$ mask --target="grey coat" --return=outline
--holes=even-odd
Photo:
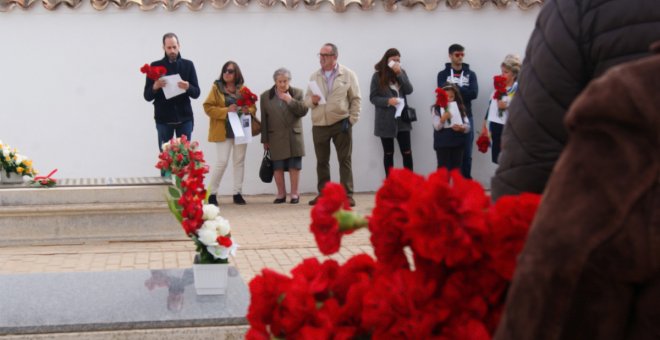
[[[372,76],[370,88],[370,102],[375,105],[375,114],[374,135],[383,138],[396,138],[398,131],[408,131],[412,130],[411,123],[402,121],[394,117],[396,108],[388,105],[388,99],[397,95],[391,88],[383,89],[379,86],[379,71]],[[405,98],[409,94],[413,92],[413,87],[410,82],[405,71],[403,69],[401,73],[397,78],[400,85],[400,91],[399,96]]]
[[[301,157],[305,155],[304,148],[304,142],[301,118],[307,114],[308,110],[307,106],[303,103],[303,94],[302,90],[290,86],[289,93],[294,99],[288,104],[278,98],[274,87],[262,93],[260,97],[261,121],[261,143],[269,143],[271,154],[271,160],[282,160],[294,157]]]

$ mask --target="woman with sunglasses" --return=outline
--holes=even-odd
[[[233,130],[228,118],[230,112],[234,112],[240,115],[247,114],[256,116],[256,105],[238,107],[237,103],[240,96],[240,91],[244,84],[244,80],[239,66],[234,61],[228,61],[223,66],[220,76],[214,83],[203,105],[204,109],[210,120],[209,128],[208,141],[215,144],[216,156],[216,162],[211,169],[209,204],[218,205],[217,194],[220,183],[233,150],[233,203],[241,205],[247,204],[241,194],[244,175],[244,168],[247,144],[236,144]]]

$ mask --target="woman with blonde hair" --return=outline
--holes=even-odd
[[[518,86],[517,78],[521,68],[521,60],[519,56],[512,54],[508,54],[500,65],[501,71],[501,75],[496,77],[496,83],[501,80],[503,83],[501,89],[496,88],[489,103],[489,109],[486,115],[481,134],[487,136],[490,129],[490,137],[492,140],[492,161],[498,164],[498,159],[501,148],[501,137],[504,125],[508,117],[508,108],[517,90]],[[489,122],[488,127],[485,121]],[[498,87],[497,83],[494,87]]]

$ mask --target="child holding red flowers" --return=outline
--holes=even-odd
[[[433,117],[434,135],[434,148],[436,152],[437,162],[437,168],[445,167],[450,170],[462,167],[463,155],[465,148],[465,140],[470,130],[470,126],[469,121],[465,112],[465,106],[461,96],[460,91],[456,85],[447,82],[440,88],[436,89],[436,102],[431,109]],[[451,121],[452,113],[450,107],[451,102],[455,102],[456,106],[451,107],[458,108],[460,115],[460,121]]]

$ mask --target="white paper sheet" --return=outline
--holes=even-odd
[[[244,134],[240,118],[236,112],[229,112],[228,115],[229,122],[235,137],[236,138],[240,137],[244,137]]]
[[[315,95],[317,95],[321,98],[320,99],[318,104],[326,104],[326,101],[324,96],[318,84],[314,81],[310,81],[308,86],[309,86],[310,91]]]
[[[398,98],[398,102],[395,107],[396,108],[395,117],[395,118],[399,118],[400,117],[405,106],[405,100],[402,98]]]
[[[501,118],[499,113],[498,112],[498,100],[492,99],[490,103],[488,114],[488,121],[504,125],[506,121],[508,115],[508,111],[503,112]],[[507,97],[503,97],[503,101],[504,99],[505,101],[509,98]]]
[[[162,88],[165,98],[168,99],[179,95],[185,93],[184,89],[179,88],[178,84],[182,79],[179,74],[172,74],[174,75],[169,75],[161,77],[161,78],[166,80],[166,85]]]
[[[459,109],[456,102],[454,100],[453,102],[449,102],[448,105],[449,111],[451,115],[450,120],[445,121],[444,126],[444,127],[449,128],[452,126],[457,125],[464,125]],[[444,114],[444,108],[441,108],[441,114]],[[451,121],[451,124],[448,122]]]
[[[252,136],[251,123],[252,125],[251,115],[249,114],[243,114],[240,118],[240,123],[242,127],[243,136],[235,138],[235,144],[246,144],[251,142],[253,138]]]

